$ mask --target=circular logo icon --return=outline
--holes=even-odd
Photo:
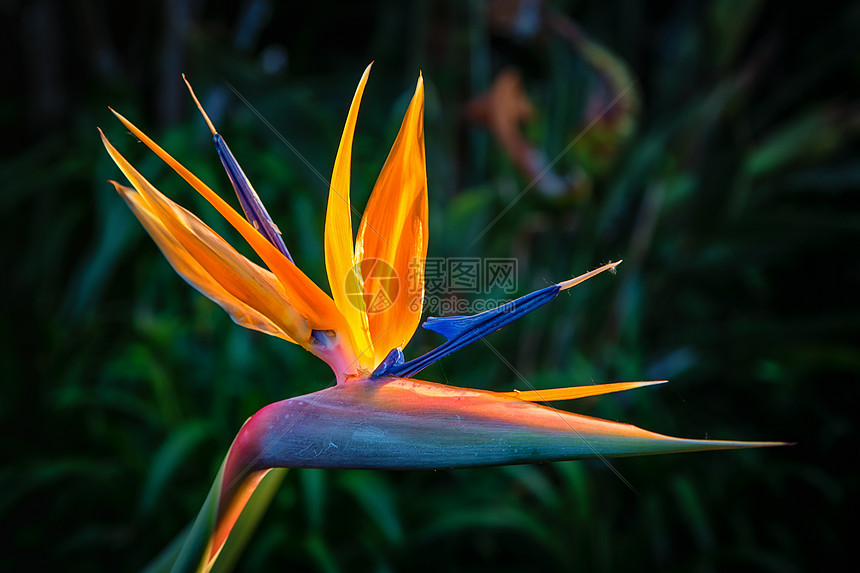
[[[400,292],[401,284],[400,278],[392,266],[382,259],[374,258],[367,258],[362,260],[352,268],[346,277],[344,286],[348,300],[357,308],[365,310],[369,314],[380,313],[390,308],[397,298]]]

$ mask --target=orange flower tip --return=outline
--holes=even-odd
[[[183,72],[182,77],[196,105],[206,122],[212,134],[216,136],[217,132],[212,122],[206,113],[204,109],[195,94],[191,86],[184,73]]]
[[[112,150],[116,151],[114,147],[110,142],[105,133],[99,128],[98,129],[99,133],[104,146],[110,152]]]
[[[125,124],[130,124],[130,122],[121,114],[112,108],[108,106],[108,108],[119,120]]]
[[[372,60],[367,66],[363,72],[359,84],[359,86],[366,84],[374,62]]]
[[[609,271],[614,274],[617,266],[621,264],[622,260],[615,262],[611,262],[589,272],[560,283],[558,283],[560,290],[566,290],[583,282],[605,271]]]
[[[128,129],[133,133],[137,128],[124,116],[109,106],[108,108]]]
[[[101,128],[97,128],[104,146],[110,151],[111,148],[113,148],[112,144],[110,142],[103,131],[102,132]]]

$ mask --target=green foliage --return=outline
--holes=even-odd
[[[442,472],[289,472],[235,567],[323,571],[720,570],[805,571],[844,551],[848,506],[859,494],[853,466],[858,374],[858,271],[851,248],[860,243],[860,176],[858,88],[860,11],[847,3],[837,11],[725,0],[654,8],[650,3],[560,2],[557,7],[631,70],[642,101],[636,126],[608,168],[596,169],[584,192],[550,200],[528,186],[494,140],[460,116],[466,100],[485,89],[500,67],[518,65],[538,113],[525,132],[551,160],[577,135],[592,73],[566,44],[547,37],[513,39],[491,29],[478,2],[282,7],[262,1],[262,13],[223,2],[173,3],[190,11],[146,3],[135,7],[137,19],[122,18],[115,9],[77,16],[71,6],[15,7],[3,27],[17,60],[5,68],[0,118],[8,134],[0,161],[4,313],[0,331],[5,462],[0,470],[0,515],[7,526],[0,570],[136,570],[147,564],[196,517],[225,452],[244,420],[268,403],[334,383],[325,365],[295,346],[242,329],[176,276],[106,181],[121,178],[97,141],[98,124],[149,180],[249,253],[210,208],[113,120],[105,105],[124,113],[226,198],[232,195],[207,133],[177,75],[184,70],[279,226],[298,264],[323,285],[322,227],[328,178],[351,94],[367,61],[376,60],[359,119],[353,164],[353,201],[360,212],[390,147],[420,68],[427,84],[426,128],[431,210],[430,256],[517,257],[520,294],[623,257],[618,275],[597,277],[487,340],[535,387],[668,377],[670,385],[562,405],[578,411],[686,437],[797,440],[795,448]],[[523,381],[482,344],[425,371],[427,379],[496,390],[524,389]],[[225,85],[225,78],[304,156],[301,160]],[[583,146],[562,157],[554,169],[572,174],[595,148]],[[405,353],[414,356],[440,342],[433,333],[419,332]],[[20,20],[35,31],[63,28],[63,34],[16,34],[6,29]]]

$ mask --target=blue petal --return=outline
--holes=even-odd
[[[399,363],[395,360],[389,360],[391,353],[373,372],[372,377],[391,376],[410,377],[445,356],[470,344],[505,326],[554,299],[562,289],[561,285],[556,284],[536,291],[496,308],[471,316],[429,317],[421,327],[442,335],[448,340],[435,349],[420,357],[406,362]]]
[[[395,368],[403,364],[405,359],[402,351],[398,348],[394,348],[389,353],[382,361],[376,369],[378,371],[384,371]]]
[[[219,157],[233,185],[248,221],[280,251],[291,261],[294,262],[282,238],[279,230],[272,220],[254,189],[220,134],[214,133],[213,138]]]

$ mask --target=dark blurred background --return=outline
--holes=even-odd
[[[2,462],[0,469],[1,570],[139,570],[195,516],[234,434],[246,418],[269,402],[320,389],[332,381],[326,366],[295,346],[234,326],[226,315],[177,277],[106,180],[122,178],[97,139],[99,125],[147,178],[231,239],[235,238],[211,208],[112,118],[108,104],[127,116],[227,198],[233,194],[180,75],[184,71],[274,217],[300,267],[323,286],[322,229],[328,178],[352,93],[366,64],[376,60],[359,117],[353,166],[353,202],[361,210],[393,140],[420,69],[427,85],[426,130],[431,213],[430,257],[517,257],[519,295],[623,257],[617,276],[600,276],[488,340],[534,387],[669,378],[670,385],[558,405],[684,437],[797,441],[791,448],[611,460],[632,489],[600,461],[443,472],[291,471],[237,567],[244,572],[270,568],[315,571],[730,570],[803,571],[821,568],[842,554],[858,509],[856,418],[860,364],[857,293],[860,209],[860,6],[856,3],[562,1],[305,3],[194,1],[129,3],[39,0],[2,2],[0,210],[3,311],[0,327]],[[524,389],[523,381],[485,345],[476,345],[424,372],[425,379],[496,390]],[[440,341],[420,331],[405,352],[412,358]]]

